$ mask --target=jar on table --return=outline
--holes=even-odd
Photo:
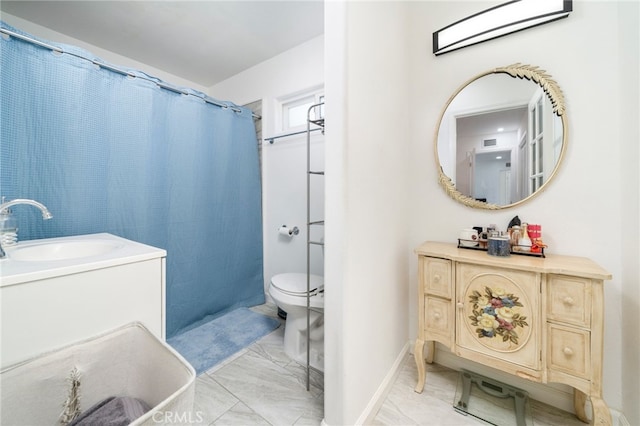
[[[520,226],[516,225],[515,225],[511,228],[510,235],[510,243],[512,248],[517,251],[521,235],[521,231]]]

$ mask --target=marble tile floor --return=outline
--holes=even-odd
[[[310,391],[306,391],[306,369],[290,359],[283,351],[284,320],[282,326],[253,344],[196,378],[194,411],[189,424],[210,425],[239,425],[243,426],[262,425],[320,425],[324,415],[324,375],[311,370]],[[427,366],[428,379],[422,394],[414,393],[414,389],[417,372],[413,356],[407,355],[393,386],[373,421],[373,425],[401,426],[408,425],[433,425],[442,426],[487,425],[483,421],[456,412],[452,407],[459,373],[435,364]],[[573,415],[535,401],[530,401],[535,426],[584,426]],[[277,318],[275,306],[266,304],[251,309]]]
[[[427,378],[423,391],[420,395],[414,391],[418,374],[413,355],[407,354],[398,376],[372,424],[377,426],[418,425],[457,426],[490,424],[474,417],[457,412],[453,407],[454,400],[459,378],[459,372],[436,364],[426,364]],[[530,416],[527,421],[527,425],[540,426],[582,426],[586,425],[571,414],[535,400],[529,400]],[[493,415],[498,416],[506,413],[507,418],[493,417],[498,425],[516,425],[515,417],[511,410],[504,410],[494,409]],[[479,405],[485,402],[473,397],[470,401]]]
[[[282,324],[279,328],[201,375],[196,380],[193,418],[201,425],[319,425],[324,417],[324,380],[322,374],[312,370],[310,378],[310,390],[306,391],[306,369],[289,358],[284,352],[283,346],[284,332],[284,321],[280,320]],[[257,312],[277,318],[277,308],[273,305],[265,304],[250,309]]]

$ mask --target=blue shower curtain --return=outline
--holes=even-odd
[[[23,240],[107,232],[167,250],[167,337],[172,336],[209,316],[214,316],[238,307],[263,303],[261,191],[256,135],[251,111],[229,103],[223,108],[204,102],[212,99],[190,89],[182,89],[186,94],[160,88],[160,81],[135,70],[127,69],[128,75],[108,70],[82,58],[94,58],[90,53],[76,47],[46,42],[63,48],[63,54],[12,37],[1,39],[0,120],[0,194],[8,199],[29,198],[45,203],[55,218],[43,222],[37,210],[24,205],[12,208],[19,222],[19,239]],[[4,28],[23,34],[14,28],[2,23]]]

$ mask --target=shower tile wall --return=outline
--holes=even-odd
[[[262,125],[262,118],[254,118],[254,122],[255,126],[258,149],[259,163],[260,161],[261,178],[262,176],[262,148],[263,144]],[[258,100],[247,104],[243,105],[243,107],[247,108],[253,112],[256,115],[262,117],[262,100]]]

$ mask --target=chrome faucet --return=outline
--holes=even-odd
[[[51,219],[53,216],[49,211],[46,206],[36,201],[29,199],[16,199],[0,204],[0,214],[9,214],[8,208],[16,205],[23,204],[31,205],[36,207],[41,210],[43,219],[46,220]],[[1,238],[0,241],[0,259],[3,259],[7,256],[1,244]]]

